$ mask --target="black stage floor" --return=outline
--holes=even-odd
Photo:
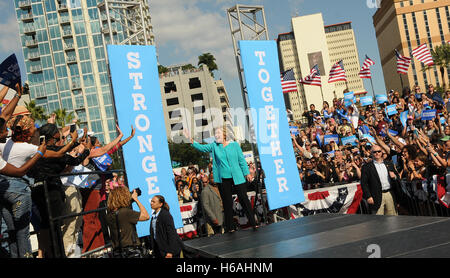
[[[200,238],[184,242],[187,249],[197,256],[207,258],[367,258],[371,256],[376,256],[374,249],[369,249],[375,244],[379,246],[379,255],[383,258],[391,257],[396,258],[435,258],[450,257],[450,218],[402,216],[351,215],[331,214],[318,214],[318,215],[280,222],[261,227],[256,231],[250,230],[243,230],[230,234],[218,235],[207,238]]]

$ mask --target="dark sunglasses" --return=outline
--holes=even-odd
[[[373,154],[379,153],[383,152],[380,150],[378,151],[372,151]]]

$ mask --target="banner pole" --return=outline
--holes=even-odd
[[[374,88],[372,78],[370,78],[370,81],[372,89],[372,93],[373,97],[375,97]]]

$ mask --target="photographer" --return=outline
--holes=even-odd
[[[110,192],[107,204],[108,212],[106,218],[107,224],[111,232],[114,258],[140,258],[144,256],[139,248],[140,244],[135,227],[138,221],[146,221],[150,219],[150,217],[146,209],[138,199],[138,194],[137,190],[133,190],[132,195],[129,191],[127,187],[117,187]],[[138,206],[140,211],[135,211],[130,208],[132,200],[135,201]]]

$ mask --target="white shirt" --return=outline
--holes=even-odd
[[[6,167],[7,163],[4,159],[0,157],[0,170],[1,170]]]
[[[381,182],[382,190],[388,190],[390,189],[389,176],[387,168],[384,162],[378,163],[378,162],[374,160],[374,164]]]
[[[9,139],[4,143],[0,143],[0,150],[3,160],[16,167],[19,168],[22,166],[30,159],[35,155],[39,147],[28,143],[16,143]]]

